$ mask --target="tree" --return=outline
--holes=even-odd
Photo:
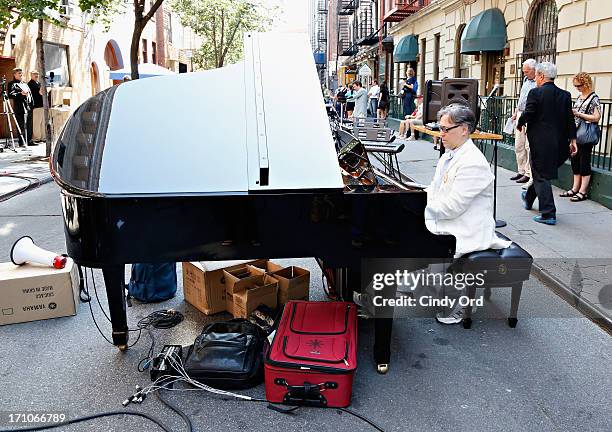
[[[164,0],[155,0],[153,3],[146,0],[133,0],[134,10],[134,26],[130,50],[130,55],[131,77],[134,80],[139,78],[138,65],[138,58],[141,38],[144,28],[153,17],[162,4]],[[123,2],[120,0],[80,0],[80,5],[81,9],[92,13],[108,25],[111,17],[122,9]],[[150,3],[150,8],[146,12],[146,3]]]
[[[5,28],[8,26],[17,27],[22,21],[31,22],[38,21],[38,33],[36,41],[38,64],[38,69],[42,78],[41,81],[41,87],[44,95],[47,94],[45,61],[44,56],[43,33],[44,21],[60,26],[66,26],[63,22],[58,19],[62,4],[61,0],[0,0],[0,27]],[[49,111],[48,98],[43,96],[43,103],[45,130],[46,152],[46,156],[50,157],[52,141],[51,126],[49,120]],[[87,0],[91,8],[109,0]]]
[[[179,15],[183,25],[190,28],[203,39],[203,45],[194,53],[193,60],[199,67],[206,69],[217,68],[238,61],[242,56],[242,33],[249,31],[264,31],[271,25],[277,13],[277,7],[267,7],[256,1],[251,0],[174,0],[172,7]]]

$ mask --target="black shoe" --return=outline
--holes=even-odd
[[[516,175],[510,178],[510,180],[515,181],[523,177],[524,177],[524,175],[519,173],[516,174]]]
[[[516,179],[516,183],[525,183],[529,182],[530,178],[531,177],[525,176],[523,176],[517,180]]]
[[[34,142],[30,142],[26,145],[31,146],[35,146],[39,144]]]

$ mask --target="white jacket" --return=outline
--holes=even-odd
[[[463,145],[453,152],[447,151],[439,160],[432,183],[427,188],[427,206],[425,210],[425,224],[429,231],[435,234],[450,234],[456,237],[456,251],[455,258],[474,251],[490,249],[500,249],[508,247],[511,242],[500,239],[495,232],[495,221],[493,217],[493,182],[494,178],[486,158],[469,138]],[[450,158],[445,174],[441,174],[445,161]]]

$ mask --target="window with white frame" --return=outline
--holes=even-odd
[[[68,46],[56,44],[48,42],[44,42],[43,45],[45,60],[45,68],[48,86],[70,87],[70,78],[69,59]]]

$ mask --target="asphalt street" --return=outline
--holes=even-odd
[[[485,319],[492,310],[509,310],[510,290],[495,290],[491,302],[476,313],[473,328],[465,331],[461,326],[440,326],[431,317],[409,318],[397,310],[392,343],[393,353],[390,372],[383,376],[376,373],[371,355],[373,328],[371,320],[360,320],[359,368],[356,374],[351,409],[368,417],[387,431],[438,431],[461,430],[514,431],[612,431],[612,374],[612,346],[609,335],[577,312],[533,277],[524,287],[517,329],[508,328],[504,319]],[[0,327],[0,365],[0,430],[7,430],[6,413],[30,411],[64,412],[71,418],[111,410],[122,410],[121,402],[132,393],[136,384],[146,385],[149,377],[135,368],[151,344],[146,335],[131,349],[123,354],[105,341],[94,326],[89,305],[81,303],[76,316]],[[180,392],[168,396],[191,417],[196,431],[371,431],[368,425],[338,410],[305,408],[290,414],[280,414],[266,408],[266,404],[230,401],[198,392]],[[0,260],[8,261],[11,244],[22,235],[31,235],[38,245],[59,252],[65,252],[65,247],[58,186],[50,183],[0,204]],[[228,314],[206,317],[184,302],[180,282],[177,297],[167,302],[150,305],[135,304],[127,311],[130,325],[154,310],[171,306],[185,314],[186,320],[174,329],[154,331],[158,347],[166,343],[190,344],[207,322],[229,318]],[[97,431],[160,430],[144,419],[116,417],[61,428],[62,431]],[[185,430],[180,418],[152,397],[134,409],[158,416],[175,431]],[[306,267],[311,271],[312,299],[323,300],[320,271],[313,259],[277,260]],[[109,336],[110,328],[96,302],[90,305],[103,332]],[[101,271],[93,270],[102,308],[107,308]],[[265,396],[263,386],[244,392],[259,397]]]

